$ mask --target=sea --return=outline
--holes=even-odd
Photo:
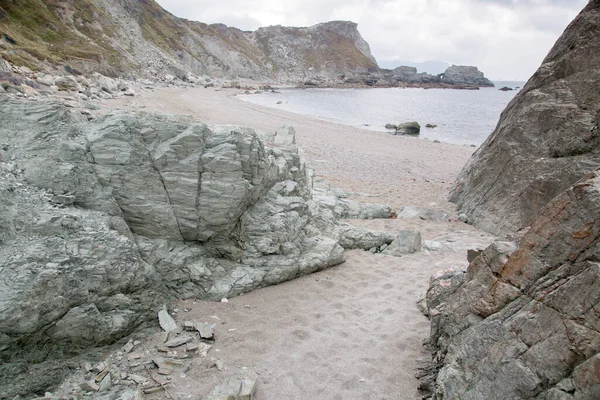
[[[495,87],[475,90],[403,88],[330,89],[326,88],[290,89],[279,89],[274,93],[268,91],[255,94],[244,94],[239,96],[242,100],[273,108],[315,117],[319,119],[376,131],[387,131],[384,125],[416,121],[421,125],[420,139],[437,140],[454,144],[479,146],[494,130],[502,111],[526,82],[498,81]],[[503,87],[511,87],[513,91],[499,91]],[[438,125],[434,128],[425,128],[426,124]]]

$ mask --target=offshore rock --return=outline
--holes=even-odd
[[[395,125],[395,130],[394,135],[410,135],[415,136],[420,134],[420,126],[418,122],[408,122],[400,124],[396,126]]]
[[[462,66],[452,65],[442,74],[441,81],[445,83],[463,85],[470,85],[488,87],[492,87],[495,85],[488,79],[484,75],[477,67],[471,66]]]
[[[6,146],[0,166],[0,240],[0,366],[0,397],[11,397],[37,391],[43,394],[48,382],[59,383],[67,368],[46,369],[45,364],[81,353],[90,347],[114,343],[146,321],[154,320],[161,305],[174,298],[222,299],[344,262],[343,249],[339,244],[338,214],[313,199],[312,176],[296,146],[292,127],[283,128],[270,135],[234,126],[209,126],[183,118],[144,114],[110,114],[89,122],[78,110],[54,101],[16,101],[2,98],[0,136]],[[44,361],[38,369],[47,371],[35,386],[30,379],[37,374],[18,375]],[[68,206],[52,201],[58,196],[68,196],[73,202]],[[359,214],[366,209],[358,207],[354,212]],[[351,206],[342,209],[348,215]]]
[[[433,399],[503,399],[512,398],[561,399],[596,399],[600,394],[600,377],[598,373],[600,345],[600,320],[595,312],[600,302],[600,266],[598,262],[600,251],[600,171],[595,171],[557,197],[542,210],[520,242],[497,242],[491,245],[470,264],[465,274],[460,271],[447,271],[433,278],[427,296],[432,329],[430,341],[434,348],[434,363],[440,366],[433,389]]]
[[[600,45],[600,31],[597,24],[600,19],[600,1],[592,0],[568,27],[556,43],[538,70],[505,109],[495,130],[474,154],[460,174],[451,191],[450,200],[456,203],[460,214],[465,214],[469,223],[498,235],[512,233],[530,224],[541,209],[559,194],[600,165]]]

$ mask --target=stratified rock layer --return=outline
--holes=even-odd
[[[175,298],[223,299],[344,262],[342,242],[348,247],[377,246],[388,240],[386,235],[353,229],[352,244],[338,222],[341,217],[390,217],[390,207],[361,205],[326,195],[313,199],[312,174],[295,144],[295,130],[287,126],[270,135],[235,126],[208,126],[182,117],[123,113],[109,114],[88,123],[88,116],[57,101],[17,101],[0,99],[0,144],[0,260],[0,399],[35,392],[43,394],[47,387],[58,384],[68,368],[48,366],[52,360],[68,358],[92,347],[110,344],[125,336],[157,312],[165,302]]]
[[[449,271],[433,279],[427,297],[432,326],[431,343],[435,349],[435,361],[441,366],[434,389],[434,399],[595,399],[600,397],[600,376],[597,369],[600,364],[600,319],[597,311],[600,300],[600,173],[596,171],[560,195],[545,208],[519,242],[495,242],[470,264],[466,273]]]
[[[600,49],[600,1],[592,0],[576,19],[570,24],[543,62],[541,67],[505,109],[495,130],[476,152],[460,174],[451,192],[450,200],[457,203],[459,212],[465,214],[469,222],[483,229],[496,234],[507,234],[529,225],[538,212],[551,200],[600,164]]]

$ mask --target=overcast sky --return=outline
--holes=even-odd
[[[222,23],[245,30],[254,30],[259,27],[273,25],[296,26],[308,26],[332,20],[349,20],[359,23],[358,29],[370,46],[373,54],[378,62],[388,65],[391,60],[419,61],[438,60],[460,65],[475,65],[491,79],[526,80],[536,70],[547,53],[568,24],[586,4],[588,0],[219,0],[157,0],[159,4],[176,16],[208,23]]]

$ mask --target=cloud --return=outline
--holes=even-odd
[[[203,0],[158,0],[159,4],[177,16],[209,23],[219,22],[246,30],[270,25],[307,26],[331,20],[351,20],[358,23],[360,32],[370,45],[375,58],[388,64],[394,60],[405,60],[417,62],[428,60],[440,60],[455,64],[477,65],[488,77],[525,80],[534,72],[566,26],[585,5],[588,0],[333,0],[222,0],[218,2]]]

